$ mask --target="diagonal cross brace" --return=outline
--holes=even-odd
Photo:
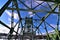
[[[9,27],[1,21],[0,20],[0,24],[4,25],[6,28],[11,29],[10,27]],[[13,32],[18,33],[16,31]]]
[[[8,0],[4,6],[0,9],[0,17],[2,15],[5,10],[6,10],[8,6],[11,2],[13,0]]]

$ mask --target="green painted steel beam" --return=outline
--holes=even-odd
[[[47,15],[42,18],[39,25],[38,24],[38,29],[40,27],[43,22],[44,22],[47,17],[48,19],[48,15],[49,17],[51,13],[48,13]],[[55,11],[55,10],[58,5],[52,10],[51,9],[52,12]],[[36,28],[36,30],[37,30],[37,29]]]

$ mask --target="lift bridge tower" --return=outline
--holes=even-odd
[[[33,18],[27,17],[25,19],[25,24],[23,28],[23,34],[22,39],[24,40],[28,39],[29,40],[33,40],[35,35],[36,35],[36,32],[34,31],[33,24]]]

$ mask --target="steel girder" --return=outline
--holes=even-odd
[[[6,28],[11,29],[10,27],[5,24],[1,21],[0,20],[0,24],[1,24],[6,27]],[[16,31],[13,32],[18,33]]]
[[[4,6],[0,9],[0,17],[2,15],[5,10],[6,10],[8,6],[12,1],[13,0],[8,0]]]
[[[40,25],[38,25],[38,27],[36,28],[38,30],[40,26],[43,22],[45,22],[45,20],[51,13],[59,14],[60,12],[54,12],[58,5],[52,10],[51,11],[44,11],[44,10],[34,10],[34,9],[43,3],[40,4],[33,8],[29,8],[26,4],[23,3],[21,0],[18,1],[21,2],[24,6],[27,7],[28,9],[21,9],[18,6],[17,0],[13,1],[14,5],[16,8],[11,8],[7,6],[12,2],[12,0],[10,0],[1,8],[1,11],[0,11],[0,17],[3,13],[5,11],[5,9],[8,9],[8,10],[16,10],[18,14],[19,17],[19,20],[20,22],[23,23],[21,22],[21,16],[19,11],[31,11],[31,12],[47,12],[48,14],[41,19],[41,21],[40,21]],[[7,26],[7,25],[4,24],[3,22],[0,21],[2,25],[6,26],[7,28],[12,29]],[[52,1],[50,0],[50,1],[46,0],[46,2],[54,2],[57,3],[58,2],[59,3],[60,1],[59,2],[58,1]],[[47,34],[49,37],[48,32],[47,32],[46,25],[45,25],[45,30],[46,30]],[[44,0],[40,0],[40,1],[44,1]],[[55,28],[52,28],[55,29]],[[48,23],[47,23],[49,25]],[[16,32],[16,33],[18,33]],[[50,5],[49,6],[50,6]],[[51,7],[50,8],[51,8]],[[58,24],[57,24],[58,25]],[[51,26],[51,25],[50,25]],[[15,32],[15,31],[14,31]]]
[[[20,9],[12,8],[8,7],[7,10],[16,10],[23,11],[27,11],[31,12],[29,11],[34,12],[44,12],[56,14],[59,14],[59,12],[50,11],[40,10],[36,10],[24,9],[18,8]]]

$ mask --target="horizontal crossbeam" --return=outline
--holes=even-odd
[[[45,12],[50,13],[59,14],[59,12],[50,11],[40,10],[34,10],[26,9],[18,8],[20,9],[12,8],[8,7],[7,10],[15,10],[24,11],[35,12]]]

